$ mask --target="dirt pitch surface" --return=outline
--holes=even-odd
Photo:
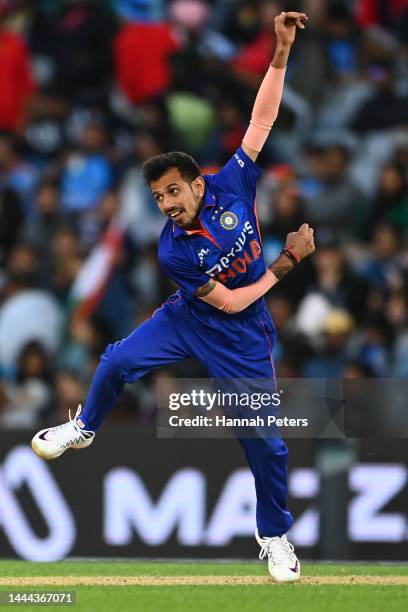
[[[224,576],[199,575],[195,576],[164,576],[160,577],[144,576],[50,576],[24,577],[0,577],[0,586],[21,587],[32,587],[59,586],[69,587],[82,586],[204,586],[225,586],[236,585],[240,586],[263,585],[277,585],[270,578],[263,576]],[[408,586],[408,576],[365,576],[361,575],[333,576],[303,576],[297,585],[355,585]]]

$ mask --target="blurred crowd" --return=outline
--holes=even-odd
[[[195,157],[205,172],[214,172],[235,152],[245,132],[256,92],[273,56],[275,41],[273,19],[281,10],[303,10],[310,16],[307,30],[298,33],[287,70],[286,86],[279,116],[259,163],[266,169],[259,183],[257,201],[267,263],[271,262],[281,250],[286,234],[306,221],[315,227],[317,252],[270,292],[266,298],[280,337],[274,351],[278,374],[284,377],[405,377],[408,373],[408,0],[301,0],[297,3],[263,0],[0,0],[0,428],[33,428],[62,421],[84,401],[91,377],[106,344],[127,335],[176,289],[159,268],[155,249],[163,220],[142,179],[141,164],[151,156],[169,150],[184,150]],[[127,388],[111,419],[154,420],[156,376],[206,376],[199,363],[188,362],[155,372]]]

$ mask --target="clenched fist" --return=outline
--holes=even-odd
[[[286,238],[285,249],[287,249],[298,256],[298,258],[303,259],[315,251],[314,236],[314,230],[306,223],[301,225],[298,231],[289,233]]]

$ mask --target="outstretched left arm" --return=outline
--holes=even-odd
[[[307,18],[307,14],[295,12],[283,12],[275,18],[275,29],[277,40],[275,55],[261,85],[256,98],[252,113],[250,125],[243,139],[242,147],[246,154],[255,162],[267,138],[277,116],[283,90],[285,71],[291,47],[295,39],[296,28],[304,29]]]

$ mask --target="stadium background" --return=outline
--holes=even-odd
[[[0,555],[42,560],[68,556],[253,556],[253,499],[244,460],[233,441],[156,441],[153,434],[156,376],[206,376],[194,361],[160,370],[128,388],[92,449],[81,455],[72,454],[49,466],[34,456],[28,445],[34,429],[64,421],[83,399],[100,354],[107,343],[123,337],[150,314],[174,288],[158,267],[155,250],[163,221],[142,181],[141,163],[158,152],[177,149],[190,152],[208,172],[224,163],[238,147],[245,131],[256,91],[274,52],[273,16],[286,7],[285,3],[253,0],[183,1],[49,1],[1,0],[0,15]],[[259,163],[266,169],[256,195],[267,261],[281,250],[285,235],[306,220],[316,228],[317,252],[268,295],[268,304],[280,334],[274,355],[280,377],[406,377],[408,370],[407,286],[408,256],[408,4],[405,0],[307,1],[289,7],[309,13],[309,28],[298,35],[289,63],[281,112]],[[406,559],[406,449],[403,442],[374,440],[341,442],[291,440],[291,505],[298,520],[292,540],[307,557]]]

